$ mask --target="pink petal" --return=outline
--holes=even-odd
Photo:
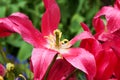
[[[44,14],[42,18],[42,24],[41,22],[42,26],[41,24],[42,34],[45,36],[47,36],[51,33],[52,34],[54,30],[58,28],[58,26],[60,19],[60,11],[58,6],[56,2],[54,1],[56,0],[43,0],[46,8],[46,12]]]
[[[23,14],[18,12],[19,13],[15,13],[10,16],[6,18],[1,18],[0,21],[0,35],[1,37],[9,35],[10,33],[14,33],[15,32],[20,34],[25,41],[31,44],[35,47],[37,47],[41,45],[45,44],[45,42],[42,35],[41,34],[38,30],[33,27],[35,26],[33,26],[31,21],[29,20],[27,16]],[[5,35],[2,34],[6,33],[5,34]]]
[[[74,72],[74,68],[70,65],[72,64],[69,64],[66,60],[62,59],[58,59],[54,64],[49,73],[47,80],[63,80],[64,76],[65,78],[72,73],[73,70]]]
[[[11,16],[17,16],[25,19],[29,19],[29,17],[22,13],[18,12],[14,13],[12,13]]]
[[[32,70],[34,74],[34,80],[42,80],[42,79],[46,72],[49,66],[57,52],[51,50],[41,47],[39,48],[34,48],[32,52],[31,63],[32,61],[32,66],[33,70]]]
[[[83,32],[76,36],[71,40],[70,41],[71,46],[72,45],[76,43],[77,41],[90,38],[94,38],[91,33],[90,33],[86,31]]]
[[[76,68],[82,71],[87,74],[88,78],[88,80],[93,80],[94,75],[95,77],[96,70],[96,66],[94,56],[90,53],[82,48],[72,48],[68,50],[68,52],[62,54],[66,60]]]

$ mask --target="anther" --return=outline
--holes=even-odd
[[[65,39],[61,41],[63,45],[64,44],[69,42],[67,41],[69,40]]]

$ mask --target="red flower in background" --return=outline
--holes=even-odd
[[[94,55],[96,62],[96,68],[97,66],[96,74],[93,80],[106,80],[111,79],[112,75],[113,77],[114,71],[116,68],[118,60],[116,56],[114,51],[109,47],[108,48],[107,44],[103,43],[102,44],[98,42],[98,40],[94,38],[95,39],[86,39],[82,40],[81,45],[80,43],[80,47],[84,48]],[[81,24],[82,26],[85,31],[89,31],[90,33],[90,31],[86,24],[82,23]]]
[[[89,40],[87,39],[82,41],[80,45],[80,47],[82,47],[94,54],[96,61],[97,70],[96,75],[94,79],[95,80],[102,80],[115,79],[119,80],[120,79],[119,75],[120,77],[120,69],[117,67],[120,67],[120,59],[119,61],[120,55],[120,44],[119,46],[120,40],[120,25],[119,27],[120,21],[120,0],[116,0],[116,3],[115,1],[114,7],[110,6],[106,6],[101,9],[96,15],[93,19],[93,25],[95,29],[96,32],[95,35],[94,35],[97,40]],[[81,24],[84,29],[85,30],[89,32],[90,32],[90,31],[86,24],[82,23]],[[104,22],[101,18],[103,16],[105,16],[106,21],[106,25]],[[99,40],[102,43],[100,44],[99,44],[95,41]],[[91,44],[90,46],[88,45]]]
[[[103,41],[104,45],[105,48],[109,48],[112,49],[112,50],[117,57],[118,58],[115,70],[115,72],[114,72],[117,79],[120,80],[120,69],[117,67],[120,67],[119,62],[120,64],[120,43],[119,45],[120,41],[120,0],[116,0],[115,4],[114,2],[114,7],[110,6],[106,6],[101,9],[96,15],[93,20],[93,24],[95,28],[96,32],[95,36],[98,40]],[[101,16],[105,16],[106,21],[106,25],[104,24],[101,18]],[[112,60],[115,61],[115,59]]]
[[[5,68],[1,63],[0,65],[0,76],[4,77],[6,72]]]
[[[95,63],[94,56],[83,48],[70,48],[76,41],[89,38],[93,39],[93,37],[87,32],[86,31],[80,34],[75,37],[70,41],[66,40],[68,39],[61,40],[62,33],[57,28],[60,18],[60,13],[59,8],[55,1],[56,0],[43,0],[46,10],[42,18],[42,23],[41,27],[42,33],[35,29],[31,22],[27,16],[21,13],[15,13],[11,15],[6,18],[1,18],[0,21],[0,37],[2,37],[10,35],[12,33],[19,33],[25,41],[33,45],[34,47],[33,51],[32,52],[31,60],[32,70],[34,74],[34,80],[39,80],[43,79],[44,76],[55,55],[58,54],[58,57],[70,63],[69,65],[64,61],[59,63],[59,62],[53,65],[53,69],[55,67],[57,72],[59,68],[54,65],[57,65],[62,64],[62,65],[66,64],[68,67],[71,66],[71,65],[87,74],[88,80],[92,80],[95,75],[96,69]],[[62,72],[55,76],[57,77],[61,80],[62,76],[58,75],[64,72]],[[61,71],[67,71],[65,67],[65,70],[61,65]],[[48,74],[49,79],[52,78],[51,73],[50,76]],[[52,68],[51,69],[52,71]]]

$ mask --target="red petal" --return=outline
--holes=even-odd
[[[76,36],[71,40],[70,41],[71,46],[72,45],[76,42],[83,39],[94,38],[91,33],[90,33],[86,31],[83,32]]]
[[[42,45],[46,43],[45,42],[42,35],[41,34],[38,30],[33,27],[35,26],[33,26],[31,21],[29,20],[27,16],[21,13],[15,13],[13,14],[7,18],[1,18],[0,21],[0,36],[5,36],[10,34],[11,33],[15,32],[20,34],[25,41],[31,44],[35,47],[37,47],[41,45],[42,43]],[[5,35],[2,34],[6,33],[5,34]]]
[[[100,18],[96,18],[94,19],[93,20],[93,25],[95,29],[96,33],[100,33],[104,31],[105,31],[105,26],[103,22]]]
[[[45,48],[40,47],[42,48],[34,48],[33,50],[31,59],[32,65],[33,70],[32,70],[34,74],[34,80],[42,80],[42,79],[46,72],[49,66],[53,59],[56,54],[56,52]]]
[[[100,50],[101,52],[102,49],[102,45],[95,39],[85,39],[81,41],[80,46],[80,47],[85,49],[93,54],[94,56],[98,54]]]
[[[117,63],[117,58],[113,51],[111,49],[107,49],[109,50],[101,51],[96,57],[97,71],[97,73],[95,77],[95,80],[108,80],[112,75],[114,71],[115,67]]]
[[[13,32],[15,31],[12,29],[12,26],[15,24],[11,23],[11,21],[7,18],[0,18],[0,37],[4,37],[9,35]]]
[[[67,52],[63,54],[64,58],[71,64],[76,68],[86,73],[88,77],[88,80],[93,80],[94,75],[95,77],[96,70],[96,66],[94,56],[90,53],[82,48],[72,48],[68,50],[68,54]]]
[[[5,68],[1,63],[0,66],[0,76],[4,77],[6,72],[5,69]]]
[[[120,10],[120,0],[116,0],[116,3],[115,1],[114,6],[115,8]]]
[[[55,3],[55,0],[43,0],[46,10],[48,8]]]
[[[119,45],[120,41],[120,29],[116,31],[113,33],[113,36],[111,40],[110,38],[110,46],[118,57],[120,60],[120,43]]]
[[[73,70],[74,72],[74,68],[70,65],[72,64],[69,64],[66,60],[62,59],[58,59],[54,64],[49,73],[47,80],[63,80],[64,76],[65,78],[72,73]]]
[[[91,32],[89,28],[85,23],[80,23],[82,27],[84,30],[85,31],[87,31],[91,33]]]
[[[119,59],[115,68],[115,75],[117,78],[117,80],[120,80],[120,61]]]
[[[46,11],[43,16],[42,18],[42,22],[41,25],[42,23],[41,29],[42,27],[42,34],[45,36],[49,35],[51,33],[52,34],[54,30],[58,28],[58,26],[60,19],[60,12],[59,8],[57,4],[54,0],[44,0],[44,3],[46,7]]]

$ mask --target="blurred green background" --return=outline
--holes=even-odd
[[[92,19],[95,14],[99,11],[102,6],[108,5],[112,5],[114,1],[115,0],[57,0],[57,2],[60,8],[61,12],[61,20],[59,25],[59,29],[62,31],[63,35],[63,37],[69,39],[69,40],[77,34],[83,31],[80,25],[80,22],[84,22],[90,27],[91,31],[95,31],[94,30],[92,27]],[[21,12],[27,15],[31,19],[33,23],[36,28],[40,29],[41,19],[42,16],[45,10],[44,5],[42,1],[43,0],[0,0],[0,18],[9,16],[11,14],[15,12]],[[30,54],[31,56],[32,46],[24,42],[18,34],[14,34],[6,38],[1,38],[0,40],[0,44],[1,52],[3,49],[6,55],[8,55],[9,54],[18,59],[20,63],[24,62],[24,61],[29,60]],[[19,67],[20,70],[25,72],[26,73],[28,78],[31,79],[30,76],[31,73],[30,72],[26,67],[28,66],[28,61],[27,61],[26,65],[22,65],[22,63]],[[0,63],[5,63],[5,62],[1,54],[0,55]],[[16,62],[14,61],[10,60],[13,62]],[[20,73],[19,70],[18,72]],[[22,70],[21,68],[22,66]]]

